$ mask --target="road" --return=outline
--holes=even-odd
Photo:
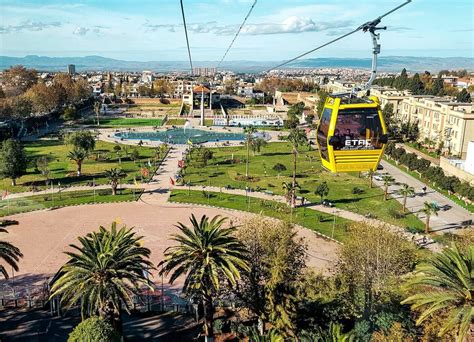
[[[430,219],[430,226],[432,231],[443,231],[458,232],[460,226],[463,221],[474,220],[474,215],[448,198],[431,188],[427,185],[385,161],[380,162],[384,168],[383,172],[387,172],[397,181],[389,187],[389,193],[401,203],[403,202],[403,197],[397,194],[402,184],[407,184],[411,186],[415,189],[415,195],[407,198],[407,209],[416,213],[421,220],[425,220],[425,215],[421,211],[424,206],[424,202],[436,202],[440,207],[448,206],[452,207],[447,210],[440,210],[437,216],[433,215]],[[374,180],[374,183],[383,188],[383,182]],[[427,187],[426,194],[421,189],[426,186]]]

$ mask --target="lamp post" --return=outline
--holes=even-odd
[[[336,216],[337,210],[335,210],[333,211],[333,215],[334,221],[333,219],[332,234],[332,238],[334,238],[335,229],[336,221]]]

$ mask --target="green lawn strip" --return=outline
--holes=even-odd
[[[166,123],[166,125],[171,125],[180,126],[185,124],[187,120],[188,119],[177,118],[179,119],[174,118],[173,119],[169,119]]]
[[[200,204],[205,205],[209,205],[223,208],[239,210],[289,221],[291,211],[289,207],[283,203],[238,195],[215,192],[207,192],[192,190],[190,191],[184,190],[173,190],[170,197],[170,202]],[[352,221],[337,217],[334,224],[334,216],[329,214],[320,212],[306,208],[299,207],[294,210],[293,222],[332,238],[333,224],[334,226],[334,239],[344,242],[346,238],[346,226]]]
[[[464,208],[471,212],[474,212],[474,204],[468,204],[458,198],[454,195],[450,195],[447,190],[442,189],[432,183],[427,179],[420,177],[420,175],[414,171],[409,170],[408,168],[402,165],[397,165],[395,161],[384,156],[384,160],[406,173],[420,181],[427,184],[438,192],[442,194]]]
[[[54,182],[55,188],[60,182],[62,186],[74,186],[83,185],[95,181],[96,184],[106,184],[108,181],[103,171],[113,168],[120,168],[128,175],[122,181],[122,183],[133,183],[134,179],[142,180],[140,169],[148,164],[149,159],[153,167],[159,166],[154,161],[155,149],[147,147],[120,145],[122,149],[121,154],[121,163],[119,164],[117,153],[113,149],[116,144],[107,142],[99,141],[96,144],[96,149],[91,154],[89,158],[84,161],[82,169],[83,176],[77,178],[76,171],[76,166],[75,162],[69,160],[68,153],[72,150],[72,146],[64,145],[60,140],[37,140],[39,141],[25,143],[25,149],[28,157],[31,161],[27,170],[27,174],[18,179],[16,186],[12,186],[10,179],[0,179],[0,190],[7,190],[11,193],[30,191],[33,185],[38,187],[38,189],[46,189],[45,182],[39,171],[35,170],[35,159],[41,156],[46,156],[50,158],[50,162],[49,167],[51,171],[51,177]],[[139,152],[140,158],[135,162],[125,155],[124,150],[126,147],[130,153],[135,147]]]
[[[100,126],[97,127],[130,127],[151,126],[161,126],[163,121],[161,118],[99,118]],[[96,120],[91,118],[85,121],[84,124],[92,125],[96,125]]]
[[[179,119],[169,119],[166,123],[166,125],[171,125],[180,126],[185,124],[187,120],[188,119],[177,118]],[[213,125],[213,119],[205,119],[205,126],[209,126],[208,127]]]
[[[427,156],[437,159],[439,159],[439,154],[438,156],[435,152],[431,152],[423,146],[419,147],[414,143],[406,142],[404,144],[426,155]]]
[[[330,190],[327,199],[335,204],[336,208],[348,210],[363,215],[370,214],[383,221],[405,228],[423,229],[423,223],[414,215],[400,216],[402,206],[398,201],[392,198],[387,201],[383,201],[383,190],[378,187],[369,188],[369,181],[365,178],[358,178],[358,173],[347,173],[333,174],[326,171],[322,168],[318,152],[313,150],[309,152],[307,148],[301,148],[298,155],[297,174],[297,181],[301,188],[298,195],[303,196],[312,202],[319,202],[321,198],[313,193],[317,185],[324,181],[328,183]],[[271,191],[276,194],[283,195],[284,191],[282,187],[282,182],[291,182],[292,156],[289,144],[282,142],[278,143],[271,143],[262,149],[261,153],[250,157],[249,174],[254,177],[251,182],[244,179],[246,151],[245,146],[213,148],[214,156],[206,167],[200,168],[189,166],[185,169],[184,180],[194,185],[216,186],[220,187],[231,186],[235,188],[244,189],[248,186],[253,189]],[[278,163],[283,164],[288,170],[279,173],[272,168]],[[361,189],[364,193],[357,195],[352,193],[354,187]],[[235,163],[231,162],[233,155]]]
[[[114,196],[111,193],[111,189],[99,189],[95,190],[75,191],[50,194],[36,195],[22,198],[0,201],[0,216],[10,215],[37,210],[58,207],[94,203],[108,203],[128,201],[133,201],[138,199],[143,189],[127,189],[119,190],[118,194]]]

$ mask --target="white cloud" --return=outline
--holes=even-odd
[[[74,35],[78,35],[82,36],[86,35],[89,30],[89,28],[83,27],[77,27],[73,32]]]
[[[352,21],[347,20],[327,22],[316,22],[309,17],[290,16],[279,23],[270,23],[246,24],[241,31],[241,35],[265,35],[297,33],[322,31],[330,29],[337,29],[346,28],[352,24]],[[188,23],[188,31],[195,33],[211,33],[222,36],[231,35],[235,34],[239,26],[237,25],[218,25],[214,20],[213,22],[197,23]],[[182,25],[170,24],[151,24],[147,22],[143,25],[150,31],[156,31],[162,28],[168,29],[168,31],[173,32]]]
[[[30,20],[19,23],[21,24],[16,25],[0,26],[0,34],[6,34],[14,32],[31,31],[41,31],[48,28],[55,27],[59,27],[62,25],[59,21],[45,23],[41,22],[37,22],[29,21]]]

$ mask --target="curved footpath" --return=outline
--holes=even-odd
[[[183,152],[186,150],[187,146],[179,146],[172,148],[152,179],[149,183],[140,184],[139,186],[131,185],[122,185],[122,188],[140,188],[145,190],[140,201],[150,205],[154,204],[167,205],[170,193],[170,180],[178,171],[178,160],[182,159]],[[400,227],[375,219],[368,219],[362,215],[338,208],[330,208],[320,205],[310,203],[307,208],[311,210],[315,210],[357,222],[368,222],[374,225],[385,227],[396,233],[400,234],[410,241],[422,241],[424,237],[420,234],[413,234]],[[227,189],[215,187],[197,186],[191,186],[190,190],[204,190],[246,196],[245,190],[235,189]],[[273,201],[285,203],[286,201],[283,195],[271,195],[259,192],[248,192],[248,196]],[[38,192],[29,192],[10,194],[7,199],[18,198],[43,194],[51,194],[51,189]],[[429,243],[426,247],[432,251],[437,252],[441,250],[442,246],[429,239]],[[82,186],[71,187],[61,190],[66,192],[93,189],[90,187]],[[111,187],[109,185],[95,186],[95,189],[106,189]],[[186,186],[174,186],[177,188],[188,189]],[[60,192],[57,188],[54,192]]]

